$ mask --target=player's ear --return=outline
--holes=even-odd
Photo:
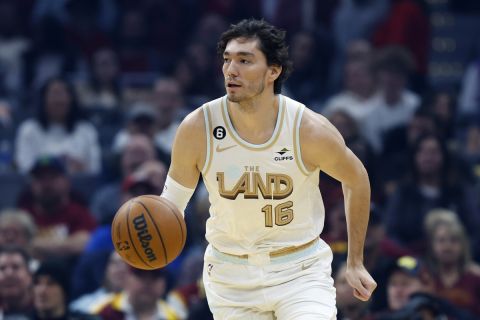
[[[278,65],[272,65],[270,66],[269,67],[269,77],[271,81],[275,81],[280,75],[282,71],[282,67]]]

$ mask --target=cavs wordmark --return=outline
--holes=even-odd
[[[289,196],[293,191],[293,181],[291,177],[285,174],[277,173],[266,173],[264,178],[258,171],[258,167],[249,167],[245,167],[247,171],[243,173],[235,184],[231,186],[226,186],[224,172],[217,172],[218,189],[221,196],[228,199],[233,200],[241,193],[243,193],[245,199],[258,199],[260,194],[265,199],[283,199]],[[255,168],[256,170],[247,170],[251,168]]]

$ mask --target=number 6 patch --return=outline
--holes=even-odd
[[[226,131],[224,127],[222,126],[218,126],[214,128],[213,133],[214,137],[219,140],[224,139],[226,135]]]

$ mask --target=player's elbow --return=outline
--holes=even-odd
[[[351,170],[353,171],[348,175],[348,180],[347,178],[345,181],[341,181],[345,188],[346,187],[353,189],[360,188],[369,188],[370,186],[369,178],[368,173],[364,166],[360,164],[359,166],[356,166],[355,170]]]

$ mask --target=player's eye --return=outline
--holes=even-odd
[[[229,58],[223,58],[223,63],[227,63],[231,60]]]
[[[248,60],[242,59],[239,61],[243,64],[248,64],[251,62]]]

